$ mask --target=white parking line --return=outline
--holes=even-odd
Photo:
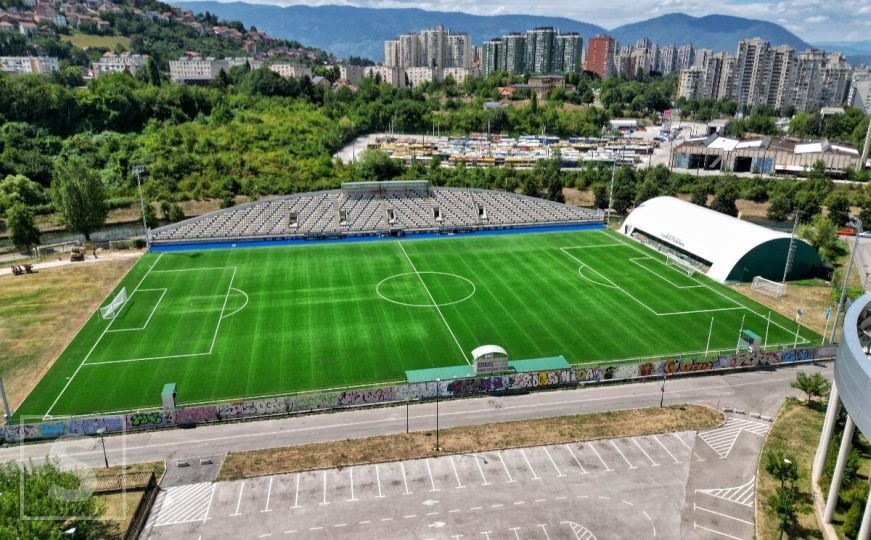
[[[735,536],[716,530],[705,527],[698,525],[694,520],[694,530],[698,529],[718,535],[733,540],[745,540],[736,536]]]
[[[269,506],[271,495],[272,486],[274,477],[270,477],[269,480],[268,489],[265,507],[261,512],[263,513],[268,512],[270,512]]]
[[[689,450],[691,451],[693,455],[696,459],[696,461],[701,462],[705,461],[705,460],[692,450],[692,448],[680,437],[675,433],[671,433],[671,435],[675,438],[684,446]]]
[[[404,485],[405,489],[405,495],[411,495],[411,492],[409,491],[406,473],[403,462],[400,462],[401,471]]]
[[[641,446],[637,439],[633,438],[632,440],[635,445],[647,458],[651,463],[651,467],[655,467],[659,466],[651,457]]]
[[[243,493],[244,489],[244,482],[243,480],[240,484],[240,489],[236,507],[235,512],[234,514],[231,514],[231,517],[240,515],[240,511],[239,513]]]
[[[676,465],[681,463],[670,451],[658,438],[656,435],[653,435],[653,438],[666,452],[674,461]]]
[[[378,488],[378,494],[375,498],[382,498],[386,497],[382,494],[382,489],[380,481],[380,470],[378,465],[376,463],[375,467],[377,484]]]
[[[460,489],[465,488],[465,487],[461,482],[455,463],[453,459],[453,456],[449,456],[449,460],[452,466],[453,472],[454,472],[457,483],[457,488]]]
[[[514,483],[515,481],[511,476],[503,457],[501,451],[497,451],[504,470],[508,478],[507,484],[508,483]]]
[[[560,470],[551,455],[546,447],[542,448],[551,462],[557,473],[557,477],[564,477],[565,475]]]
[[[520,452],[524,459],[533,476],[533,480],[541,480],[532,466],[527,456],[524,451],[521,447]]]
[[[602,458],[598,451],[596,449],[593,443],[592,442],[587,445],[593,450],[593,451],[599,460],[605,468],[606,472],[612,472],[613,470],[608,465]]]
[[[520,538],[518,532],[519,528],[517,527],[509,529],[509,530],[514,532],[516,540],[520,540]]]
[[[538,528],[539,526],[542,530],[544,534],[545,538],[545,540],[550,540],[550,537],[547,531],[546,524],[538,524]]]
[[[327,500],[327,472],[325,469],[323,472],[323,502],[318,504],[322,505],[326,505],[330,504]]]
[[[212,490],[208,503],[205,515],[204,514],[203,523],[207,521],[213,499],[217,484],[212,484]]]
[[[587,474],[587,472],[582,465],[568,444],[564,445],[564,446],[580,469],[581,470],[581,474]]]
[[[490,485],[485,475],[480,462],[483,458],[483,456],[473,456],[473,460],[474,459],[480,474],[482,478],[483,482],[482,486],[486,486]]]
[[[620,455],[627,464],[630,470],[631,469],[636,469],[637,467],[632,464],[626,457],[612,439],[611,441],[609,441],[612,446]]]
[[[753,522],[745,520],[726,514],[719,512],[703,507],[699,506],[695,503],[693,503],[694,511],[698,510],[712,514],[743,523],[750,526],[754,526]]]
[[[429,476],[431,483],[431,487],[432,485],[430,492],[435,492],[440,490],[435,487],[435,485],[431,469],[428,458],[424,460],[426,465]]]
[[[295,493],[294,504],[291,508],[295,509],[300,507],[298,503],[299,496],[300,474],[301,473],[297,473],[296,476],[296,486]]]

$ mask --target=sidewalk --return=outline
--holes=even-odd
[[[140,257],[147,250],[122,250],[122,251],[98,253],[96,257],[93,254],[85,256],[85,260],[78,262],[70,262],[68,253],[59,254],[57,260],[53,257],[33,265],[33,269],[37,271],[50,268],[62,267],[74,264],[77,265],[95,263],[114,260],[136,258]],[[12,276],[12,271],[11,266],[20,266],[17,264],[10,263],[0,268],[0,276]]]

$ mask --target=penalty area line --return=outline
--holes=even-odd
[[[113,318],[104,329],[87,354],[71,376],[67,380],[64,386],[50,406],[43,417],[43,421],[51,417],[51,412],[68,388],[78,373],[111,327],[115,319]],[[128,302],[130,297],[137,291],[148,276],[159,263],[164,253],[161,253],[145,274],[140,280],[133,291],[128,298]]]

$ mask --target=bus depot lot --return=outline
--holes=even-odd
[[[446,453],[443,457],[270,476],[229,482],[204,483],[173,487],[161,492],[146,526],[145,538],[465,538],[723,538],[752,539],[754,486],[751,482],[762,438],[758,433],[724,426],[721,436],[707,436],[713,447],[693,432],[686,432],[469,454]],[[724,459],[721,439],[734,436],[735,440]]]

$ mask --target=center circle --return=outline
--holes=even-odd
[[[449,306],[463,302],[472,297],[476,291],[476,286],[471,280],[455,274],[429,271],[402,273],[387,277],[376,285],[376,294],[384,300],[399,305],[410,307],[428,308]]]

